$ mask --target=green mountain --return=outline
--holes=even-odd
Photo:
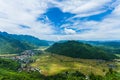
[[[90,41],[78,40],[80,42],[86,43],[91,45],[94,46],[98,47],[104,50],[109,53],[116,54],[120,54],[120,40],[116,40],[108,41]]]
[[[12,37],[23,42],[25,42],[35,46],[49,46],[49,45],[48,41],[38,39],[38,38],[32,36],[26,35],[12,35]]]
[[[5,32],[0,32],[0,54],[5,54],[14,53],[18,53],[28,49],[33,49],[40,46],[48,46],[48,44],[49,46],[48,41],[40,40],[37,38],[31,36],[25,35],[21,35],[9,34]]]
[[[95,46],[99,47],[106,51],[110,53],[114,53],[115,55],[115,53],[120,54],[120,41],[84,41],[84,42],[92,45]]]
[[[18,53],[24,50],[32,48],[32,47],[25,43],[20,42],[20,41],[13,38],[8,35],[4,36],[5,35],[0,34],[0,54],[4,54],[13,53]]]
[[[112,54],[109,54],[103,50],[97,47],[89,45],[90,44],[87,44],[75,41],[68,41],[66,42],[56,43],[54,44],[46,50],[46,51],[56,54],[63,55],[76,58],[92,59],[101,59],[108,60],[116,58],[116,56]]]
[[[120,48],[120,41],[83,41],[92,45],[103,46],[116,48]]]

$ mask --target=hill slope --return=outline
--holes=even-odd
[[[56,54],[44,53],[46,54],[42,54],[39,56],[33,57],[36,58],[36,61],[31,64],[32,67],[38,68],[42,71],[41,74],[46,75],[53,75],[66,71],[75,71],[73,70],[77,71],[76,70],[81,72],[86,75],[91,73],[91,72],[95,74],[96,75],[104,75],[107,71],[108,73],[109,67],[108,65],[113,64],[111,65],[116,65],[119,67],[114,68],[114,70],[119,72],[120,70],[120,65],[114,62],[110,61],[99,60],[89,59],[84,59],[74,58],[68,57],[61,55]]]
[[[114,53],[115,55],[115,53],[120,54],[120,41],[83,41],[86,43],[90,44],[94,46],[97,46],[102,48],[106,51],[110,53]]]
[[[12,37],[23,42],[25,42],[35,46],[48,46],[49,45],[48,41],[38,39],[38,38],[32,36],[26,35],[11,35],[11,37]]]
[[[2,36],[4,35],[0,34],[0,54],[2,54],[7,53],[5,54],[12,53],[17,53],[27,49],[33,48],[32,47],[25,43],[23,43],[7,35],[8,36]]]
[[[0,54],[6,54],[4,53],[8,54],[13,53],[18,53],[28,49],[33,49],[40,46],[48,46],[49,44],[48,45],[47,41],[37,39],[37,38],[31,36],[25,35],[14,35],[16,34],[12,35],[14,34],[9,34],[5,32],[0,32]]]
[[[107,60],[114,59],[116,56],[115,55],[106,53],[106,52],[99,48],[92,46],[88,44],[81,43],[76,41],[69,41],[61,43],[56,43],[47,49],[46,51],[53,53],[67,56],[75,58],[79,58],[92,59],[103,59]]]

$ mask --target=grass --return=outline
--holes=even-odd
[[[117,66],[117,71],[120,72],[120,62],[115,62]],[[116,54],[116,56],[118,56],[120,58],[120,54]],[[120,61],[120,59],[118,59],[116,60]]]
[[[43,51],[49,47],[50,46],[41,46],[38,48],[34,50],[43,50]]]
[[[117,56],[120,58],[120,54],[114,54]]]
[[[18,55],[16,54],[0,54],[0,57],[7,56],[5,57],[10,57]]]
[[[66,71],[73,70],[77,70],[87,75],[88,74],[92,72],[97,75],[104,75],[108,70],[108,66],[106,65],[111,64],[116,64],[113,62],[108,62],[96,60],[88,59],[79,59],[67,57],[54,54],[43,54],[39,56],[37,58],[36,56],[36,61],[30,65],[33,67],[38,68],[41,70],[41,73],[47,76],[54,75],[61,72]]]

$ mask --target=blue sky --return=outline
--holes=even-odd
[[[120,31],[120,21],[119,23],[120,17],[120,0],[18,0],[11,0],[13,1],[5,0],[0,0],[0,31],[4,31],[13,34],[20,34],[31,35],[37,37],[41,39],[50,40],[97,40],[120,40],[120,35],[119,37]]]

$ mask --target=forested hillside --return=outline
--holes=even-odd
[[[114,41],[79,41],[82,42],[95,46],[96,46],[101,48],[109,53],[118,54],[120,54],[120,41],[116,41],[112,40]]]
[[[9,34],[5,32],[0,32],[0,54],[5,54],[18,53],[28,49],[32,49],[36,48],[40,46],[48,46],[49,45],[47,41],[41,40],[40,40],[37,38],[31,36],[25,35],[14,35],[16,34],[12,35],[14,34]]]
[[[41,40],[35,37],[27,35],[11,35],[11,37],[12,37],[23,42],[24,42],[28,43],[37,47],[40,46],[48,46],[50,44],[48,42],[50,41]]]
[[[0,54],[4,54],[13,53],[17,53],[23,51],[27,49],[30,49],[33,48],[26,43],[20,41],[13,38],[8,35],[6,35],[6,36],[1,33],[0,34]]]
[[[75,41],[66,41],[68,42],[56,43],[47,49],[46,51],[56,54],[58,54],[72,57],[77,58],[93,59],[103,59],[108,60],[116,58],[116,56],[112,54],[109,54],[103,50],[97,47],[89,45],[90,44],[87,44]]]

